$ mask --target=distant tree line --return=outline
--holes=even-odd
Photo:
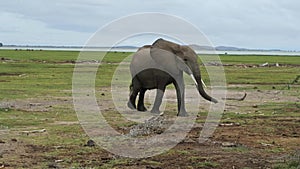
[[[4,46],[3,45],[3,43],[0,43],[0,47]]]

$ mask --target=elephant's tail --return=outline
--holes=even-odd
[[[129,95],[130,96],[133,91],[133,84],[131,83],[129,87],[129,92],[130,90]]]

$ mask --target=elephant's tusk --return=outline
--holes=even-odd
[[[198,86],[198,84],[193,74],[190,74],[191,77],[196,85]]]
[[[203,80],[201,78],[201,82],[204,87],[207,88],[207,87]]]
[[[193,74],[190,74],[191,77],[196,85],[198,86],[198,84]],[[207,88],[207,87],[203,80],[201,78],[201,82],[204,87]]]

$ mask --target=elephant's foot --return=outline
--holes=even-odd
[[[127,106],[131,109],[136,109],[136,106],[129,101],[128,100]]]
[[[162,113],[158,110],[152,109],[150,112],[154,114],[160,114]]]
[[[189,114],[185,111],[182,111],[178,113],[178,116],[183,117],[187,117],[188,115]]]
[[[147,110],[143,104],[142,106],[138,106],[137,110],[140,111],[144,112],[147,111]]]

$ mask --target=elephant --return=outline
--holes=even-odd
[[[146,90],[157,89],[155,100],[152,108],[151,113],[160,113],[159,108],[162,102],[162,99],[167,85],[172,84],[175,86],[177,97],[177,102],[178,111],[177,116],[188,116],[185,108],[184,93],[185,91],[184,86],[183,72],[184,72],[191,76],[195,83],[199,93],[205,99],[214,103],[218,103],[218,101],[207,94],[203,87],[199,65],[197,62],[197,55],[193,49],[186,45],[181,45],[159,38],[151,45],[146,45],[138,49],[136,53],[133,56],[130,65],[130,70],[132,78],[130,86],[130,94],[127,106],[132,109],[136,109],[139,111],[147,111],[144,104],[144,98]],[[138,93],[139,95],[138,103],[136,107],[136,100]]]

